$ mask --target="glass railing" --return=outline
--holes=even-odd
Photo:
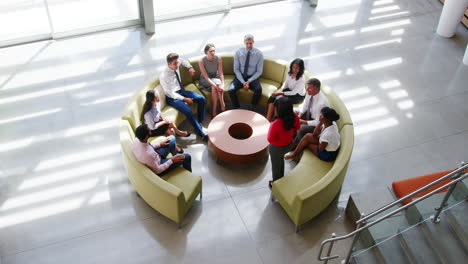
[[[468,197],[468,181],[467,164],[462,163],[459,168],[418,189],[411,193],[382,207],[367,215],[363,215],[360,220],[356,221],[357,226],[355,231],[343,236],[333,237],[322,242],[318,259],[326,263],[331,259],[337,258],[340,256],[330,256],[333,245],[336,241],[351,238],[353,239],[348,255],[344,257],[343,263],[348,263],[351,258],[384,242],[390,239],[404,231],[430,218],[435,222],[439,221],[439,217],[440,213],[457,204],[464,200]],[[321,257],[326,244],[330,244],[327,250],[327,256]],[[448,177],[452,181],[447,182]]]
[[[448,192],[447,188],[444,193],[436,193],[429,197],[409,207],[402,211],[383,220],[377,224],[362,231],[356,240],[351,253],[351,257],[359,254],[390,239],[403,232],[433,217],[436,213]],[[453,192],[448,196],[446,201],[442,207],[441,212],[449,209],[464,200],[468,197],[468,178],[466,178],[455,185]],[[391,207],[387,210],[377,214],[365,221],[368,223],[375,221],[389,212],[401,207],[402,205],[398,204]]]

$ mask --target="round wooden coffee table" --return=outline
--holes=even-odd
[[[221,160],[230,163],[239,164],[243,164],[257,161],[263,158],[267,155],[267,148],[269,144],[267,140],[267,134],[269,129],[270,123],[264,116],[252,111],[237,109],[239,110],[230,110],[217,115],[210,123],[208,127],[208,145],[212,152]]]

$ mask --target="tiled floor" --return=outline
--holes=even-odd
[[[351,230],[343,210],[350,193],[388,186],[395,180],[455,167],[463,160],[468,161],[468,67],[461,62],[468,38],[468,31],[460,25],[454,38],[446,39],[434,34],[442,7],[437,0],[337,0],[320,2],[316,9],[310,8],[306,1],[286,1],[232,10],[225,14],[216,14],[156,24],[156,35],[146,36],[142,28],[126,29],[85,36],[0,49],[0,263],[9,263],[315,263],[320,242],[332,233],[343,234]],[[268,56],[289,60],[299,56],[306,60],[308,70],[316,74],[339,94],[350,110],[356,127],[355,149],[340,196],[325,212],[305,225],[301,232],[295,234],[293,225],[279,205],[269,201],[270,164],[265,162],[242,168],[218,165],[203,143],[193,136],[180,142],[193,157],[194,172],[203,176],[204,200],[196,203],[188,215],[182,229],[153,210],[137,197],[126,177],[118,146],[117,122],[128,99],[147,79],[162,70],[166,53],[174,51],[188,57],[200,55],[205,42],[214,42],[221,53],[231,53],[241,46],[244,33],[254,33],[257,46]],[[336,253],[344,254],[348,242],[337,243]],[[288,169],[295,165],[288,162]]]

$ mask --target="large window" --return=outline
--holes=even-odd
[[[38,40],[52,39],[114,28],[141,24],[140,19],[139,0],[0,0],[0,47]],[[226,11],[232,8],[255,4],[281,0],[153,0],[154,15],[156,21],[215,12]]]
[[[158,21],[196,15],[213,12],[225,11],[230,9],[234,7],[239,7],[256,4],[268,2],[280,1],[282,0],[185,0],[169,1],[154,0],[154,5],[153,3],[155,19]]]
[[[154,14],[157,20],[161,20],[193,15],[201,14],[209,12],[215,12],[229,9],[229,0],[188,0],[170,1],[166,1],[154,0]]]
[[[126,21],[139,19],[138,0],[47,0],[48,3],[55,32],[62,32],[85,28],[98,26]]]
[[[30,41],[77,34],[130,25],[140,24],[138,0],[0,0],[0,23],[1,27],[0,34],[0,47]]]
[[[0,41],[23,38],[35,35],[46,35],[51,33],[51,31],[45,6],[43,0],[0,0],[0,23],[1,27],[0,34]]]

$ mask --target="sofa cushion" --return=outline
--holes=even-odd
[[[223,66],[223,71],[224,75],[234,75],[234,57],[231,53],[231,55],[221,55],[222,62]]]
[[[184,86],[184,87],[189,84],[193,83],[193,81],[192,77],[189,72],[189,69],[185,68],[184,66],[180,66],[179,69],[180,74],[181,82]],[[193,68],[193,65],[192,66]]]
[[[267,101],[271,94],[277,90],[282,85],[280,83],[260,77],[260,81],[262,88],[262,95],[259,102],[259,105],[266,106]],[[253,91],[249,90],[240,89],[237,93],[238,97],[240,103],[250,104],[253,96]],[[234,79],[234,75],[225,75],[225,83],[224,102],[231,102],[228,90],[231,83]],[[208,101],[209,100],[211,106],[211,100],[207,98],[211,98],[211,93],[203,90],[201,92],[204,94]]]
[[[129,123],[132,129],[134,130],[141,124],[140,119],[140,113],[144,102],[141,103],[137,100],[132,100],[126,107],[123,114],[122,119],[127,120]]]
[[[194,68],[195,72],[194,76],[192,76],[192,82],[199,81],[201,73],[199,65],[199,61],[203,59],[202,58],[206,55],[202,55],[200,56],[194,57],[189,60],[189,62],[192,66]]]
[[[286,203],[291,207],[297,194],[308,187],[313,185],[319,181],[331,168],[333,163],[327,162],[322,161],[317,158],[311,154],[313,156],[302,157],[304,158],[313,158],[306,163],[302,160],[288,175],[275,182],[278,187],[275,194],[281,196],[276,198],[280,199],[283,198]],[[305,152],[311,152],[306,150]]]
[[[287,65],[286,67],[287,62],[282,60],[266,57],[264,59],[263,72],[261,76],[261,78],[270,80],[275,82],[281,84],[285,81],[287,72]]]
[[[151,174],[151,178],[159,178],[163,179],[167,182],[181,189],[184,194],[186,202],[195,196],[199,195],[196,188],[200,181],[200,177],[194,175],[190,172],[186,170],[181,167],[179,167],[161,177],[160,177],[155,174]],[[140,171],[148,170],[151,171],[149,168],[139,162],[134,155],[131,149],[132,144],[135,137],[133,132],[129,125],[122,124],[121,125],[121,134],[120,132],[122,150],[128,159],[132,166],[133,166]],[[160,136],[155,138],[149,138],[152,144],[160,142],[166,137]],[[126,122],[125,120],[120,122]]]
[[[329,171],[325,177],[321,178],[320,182],[312,186],[307,187],[306,189],[299,194],[303,197],[308,197],[314,194],[320,190],[327,187],[331,182],[335,181],[337,177],[342,176],[341,182],[344,178],[344,173],[347,169],[348,164],[351,156],[354,144],[354,129],[352,125],[344,125],[340,132],[340,136],[341,144],[339,152],[336,159],[333,163],[328,163],[331,165]],[[321,164],[327,164],[325,162]]]
[[[181,189],[184,194],[185,200],[187,202],[194,199],[198,194],[199,192],[197,187],[200,183],[200,177],[195,175],[181,167],[178,167],[167,174],[160,177],[175,186]]]

